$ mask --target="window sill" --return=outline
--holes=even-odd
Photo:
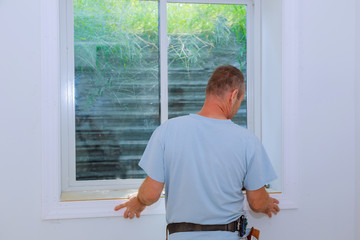
[[[60,201],[63,202],[87,201],[111,200],[121,200],[128,199],[128,196],[137,192],[139,190],[137,189],[128,189],[124,190],[98,190],[80,191],[76,191],[62,192],[61,194]],[[164,192],[161,196],[161,198],[164,198]]]
[[[68,195],[67,197],[71,196],[82,195],[82,199],[72,200],[52,200],[48,199],[48,202],[44,204],[43,219],[47,220],[54,219],[76,219],[85,218],[108,217],[122,217],[124,209],[117,212],[113,210],[115,206],[127,200],[124,198],[115,198],[117,194],[122,194],[117,191],[110,191],[103,194],[99,193],[87,193],[83,194],[75,193]],[[165,198],[161,197],[158,202],[149,207],[146,208],[142,214],[142,216],[155,215],[165,215]],[[292,209],[296,209],[297,207],[296,203],[289,200],[289,198],[283,193],[272,193],[271,196],[278,199],[280,202],[279,206],[281,210]],[[246,200],[244,202],[244,210],[248,212],[251,211]]]
[[[83,191],[76,191],[62,192],[61,194],[60,201],[63,202],[83,201],[87,201],[108,200],[116,200],[127,199],[129,195],[134,193],[137,192],[137,189],[128,189],[126,190],[105,190]]]

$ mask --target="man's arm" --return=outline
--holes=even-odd
[[[276,215],[280,210],[278,206],[279,202],[277,199],[270,197],[266,190],[265,191],[265,187],[260,188],[260,189],[252,191],[246,190],[247,201],[248,201],[250,207],[254,212],[258,212],[266,214],[270,217],[272,216],[272,213]]]
[[[116,206],[113,210],[117,211],[123,208],[127,208],[124,213],[124,218],[128,218],[132,219],[135,215],[138,219],[140,217],[140,213],[144,210],[146,206],[149,206],[158,201],[161,195],[164,185],[164,183],[160,182],[154,180],[147,176],[146,178],[140,187],[138,193],[130,196],[128,201]]]

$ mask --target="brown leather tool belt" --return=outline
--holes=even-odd
[[[228,231],[232,232],[239,231],[239,221],[237,220],[228,224],[212,225],[206,225],[190,223],[183,222],[179,223],[171,223],[167,225],[167,228],[169,232],[169,234],[180,232],[204,231]]]

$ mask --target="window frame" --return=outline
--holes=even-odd
[[[136,191],[144,179],[95,180],[77,181],[76,175],[75,111],[74,56],[74,36],[73,7],[72,0],[60,1],[60,47],[61,61],[60,65],[61,83],[61,130],[62,176],[62,191],[67,193],[77,191],[120,189],[125,192],[129,189]],[[168,118],[168,47],[167,24],[167,3],[187,3],[228,4],[247,5],[247,11],[251,16],[255,15],[253,7],[250,0],[225,0],[220,1],[208,0],[168,0],[159,2],[159,40],[160,60],[159,65],[160,79],[160,123],[164,123]],[[247,47],[248,51],[247,58],[248,65],[247,77],[252,80],[247,82],[247,126],[261,139],[261,121],[255,121],[255,119],[260,119],[260,102],[261,98],[260,85],[260,77],[254,74],[260,71],[254,67],[260,65],[254,63],[254,59],[260,59],[260,51],[256,52],[255,49],[260,49],[260,39],[254,39],[254,32],[254,17],[248,17],[247,20]],[[257,112],[253,111],[255,109],[259,110]]]
[[[70,99],[72,86],[64,86],[60,76],[62,72],[61,66],[63,66],[61,52],[61,39],[60,32],[64,30],[60,22],[60,13],[61,7],[60,0],[41,0],[41,52],[42,104],[42,163],[43,219],[59,219],[117,216],[120,214],[113,211],[113,207],[118,204],[119,200],[111,200],[73,201],[67,202],[61,201],[62,183],[61,169],[62,141],[61,134],[70,134],[62,131],[64,119],[62,112],[64,106],[61,101]],[[298,87],[298,68],[297,15],[297,6],[295,1],[283,1],[282,11],[283,17],[282,23],[283,37],[282,98],[282,108],[283,130],[282,134],[283,146],[283,160],[282,164],[283,184],[283,192],[275,196],[280,200],[280,207],[284,209],[297,208],[297,178],[298,174],[297,167],[297,134]],[[253,47],[255,57],[252,71],[255,79],[261,80],[261,50],[260,46],[261,19],[260,0],[227,0],[228,3],[242,4],[246,2],[249,6],[253,6],[254,14],[254,26],[251,31],[258,31],[258,38],[255,42],[259,47]],[[147,209],[144,214],[165,214],[164,199],[160,199],[157,203]],[[261,117],[261,92],[248,97],[255,98],[253,109],[257,109],[254,117]],[[200,1],[186,0],[168,0],[168,2],[184,2],[191,3]],[[160,1],[160,13],[166,9],[166,1]],[[211,3],[225,3],[219,0],[207,0]],[[161,92],[166,90],[168,85],[163,85]],[[261,136],[261,127],[256,134]],[[163,25],[161,31],[167,30]],[[64,111],[70,111],[67,107]],[[162,66],[167,66],[167,62]],[[160,72],[164,71],[163,67]]]

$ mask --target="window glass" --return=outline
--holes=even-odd
[[[137,166],[152,132],[160,123],[160,83],[159,68],[159,48],[168,47],[168,109],[170,118],[200,111],[205,97],[205,87],[212,71],[218,66],[228,64],[238,67],[247,77],[246,10],[246,5],[167,3],[168,46],[159,46],[159,24],[158,1],[114,0],[73,0],[74,18],[75,129],[76,149],[76,180],[136,179],[146,177],[145,173]],[[245,127],[247,126],[247,102],[246,97],[233,121]]]
[[[169,44],[168,53],[169,102],[169,118],[184,115],[190,113],[197,113],[202,107],[205,97],[205,90],[207,82],[213,70],[220,65],[232,65],[242,70],[246,78],[247,67],[246,28],[246,5],[206,4],[198,4],[168,3],[167,7],[168,33]],[[233,121],[242,126],[247,127],[246,98],[245,98],[238,113],[234,118]]]
[[[158,2],[153,1],[74,0],[74,45],[75,67],[75,110],[76,132],[76,180],[120,179],[133,178],[144,178],[145,174],[137,165],[143,151],[152,132],[160,124],[159,107],[159,60],[158,47]]]

